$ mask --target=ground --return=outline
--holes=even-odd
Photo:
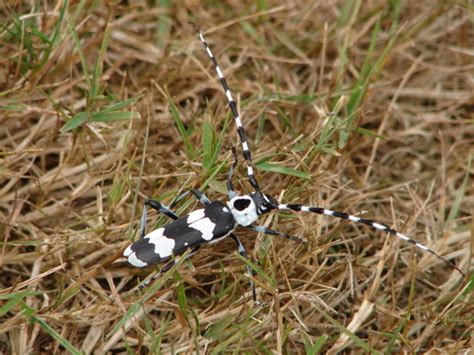
[[[474,131],[474,14],[470,1],[231,1],[156,1],[64,1],[34,2],[6,1],[0,5],[0,244],[0,352],[7,353],[278,353],[395,352],[468,353],[474,342],[472,335],[474,311],[471,265],[474,236],[472,166]],[[262,190],[281,201],[321,206],[387,224],[436,251],[465,272],[466,277],[432,255],[367,226],[316,214],[280,212],[261,217],[259,224],[303,238],[306,244],[246,231],[236,231],[250,254],[250,262],[240,258],[231,239],[203,248],[140,291],[136,285],[158,268],[138,269],[126,263],[121,253],[137,237],[144,198],[154,198],[168,205],[183,191],[198,187],[212,199],[226,201],[225,177],[232,161],[231,145],[240,148],[235,126],[213,67],[189,20],[200,26],[220,63],[239,106]],[[241,154],[233,184],[242,194],[251,191]],[[253,303],[245,263],[254,269],[260,306]],[[200,206],[191,197],[182,199],[174,208],[181,216]],[[149,212],[149,229],[167,223],[166,217]]]

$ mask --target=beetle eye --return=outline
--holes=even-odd
[[[234,201],[233,205],[235,209],[239,211],[243,211],[245,209],[249,206],[251,201],[248,199],[238,199]]]

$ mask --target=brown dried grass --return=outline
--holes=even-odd
[[[240,233],[260,273],[254,278],[264,307],[253,306],[243,264],[230,240],[205,248],[142,294],[134,286],[148,274],[122,263],[121,252],[136,234],[143,197],[155,197],[168,204],[180,191],[201,186],[212,173],[218,173],[205,191],[211,198],[223,199],[222,186],[230,157],[228,147],[237,141],[232,122],[224,133],[226,143],[216,162],[225,168],[202,169],[202,154],[188,155],[171,115],[164,91],[168,90],[188,130],[190,143],[200,152],[203,121],[211,122],[219,135],[228,109],[210,64],[188,21],[193,20],[203,28],[239,101],[256,161],[270,156],[273,163],[310,173],[310,180],[260,170],[257,175],[265,191],[289,202],[296,201],[359,214],[396,227],[450,259],[468,273],[472,255],[474,190],[469,178],[474,136],[474,39],[472,6],[465,2],[391,2],[401,10],[395,34],[391,37],[394,12],[383,2],[349,2],[332,0],[311,2],[238,2],[203,4],[192,0],[159,8],[141,2],[125,5],[90,3],[71,5],[66,15],[74,25],[87,61],[94,67],[107,27],[111,33],[99,82],[105,96],[92,99],[76,46],[65,21],[49,56],[42,61],[44,44],[38,36],[0,34],[0,104],[2,108],[0,132],[1,287],[0,350],[6,353],[63,353],[66,348],[98,353],[113,352],[213,353],[217,352],[282,353],[394,351],[399,352],[468,353],[473,344],[472,278],[464,278],[429,254],[416,253],[412,247],[371,229],[321,216],[278,214],[262,219],[261,224],[308,239],[305,246],[249,233]],[[123,122],[89,122],[71,132],[61,133],[66,118],[143,94],[133,109],[142,117]],[[42,33],[51,34],[61,9],[61,1],[32,9],[27,3],[9,2],[0,6],[2,22],[9,27],[18,14],[24,24],[31,20]],[[353,112],[350,130],[345,126],[351,97],[368,54],[374,63],[388,51]],[[340,127],[321,144],[331,108],[344,95],[337,117]],[[377,18],[382,18],[375,48],[369,46]],[[384,139],[355,132],[356,126],[375,132]],[[249,191],[247,182],[237,184],[240,191]],[[346,144],[337,145],[346,131],[349,135]],[[345,18],[344,7],[354,6]],[[125,316],[135,306],[133,318]]]

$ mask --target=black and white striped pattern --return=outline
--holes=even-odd
[[[250,183],[256,192],[260,190],[258,183],[254,175],[252,160],[246,135],[238,111],[237,106],[221,69],[216,59],[202,33],[198,27],[192,22],[189,23],[193,26],[195,30],[199,35],[200,39],[204,46],[209,57],[210,57],[225,93],[228,103],[233,115],[239,137],[241,142],[244,158],[247,164],[247,173]]]
[[[341,212],[334,211],[319,207],[307,206],[299,204],[278,204],[278,210],[287,210],[309,212],[336,217],[341,219],[363,224],[367,225],[381,231],[397,237],[403,241],[413,244],[416,247],[435,256],[444,262],[464,275],[464,273],[455,265],[426,246],[391,228],[386,225],[362,218],[351,215]]]

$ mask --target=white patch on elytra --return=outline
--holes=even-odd
[[[154,230],[146,235],[145,235],[144,239],[154,239],[159,238],[163,236],[164,228],[159,228],[155,230]]]
[[[153,243],[155,246],[155,253],[159,255],[161,259],[162,258],[168,257],[172,255],[174,247],[175,247],[175,240],[162,236],[164,237],[158,238],[157,237],[154,241],[150,240],[150,243]]]
[[[125,250],[123,253],[124,256],[127,257],[133,253],[133,250],[131,248],[132,245],[129,245]]]
[[[205,215],[204,209],[201,209],[194,211],[189,214],[187,219],[187,223],[190,224],[198,220],[203,218]]]
[[[212,222],[209,218],[206,217],[198,220],[190,224],[189,227],[197,230],[201,232],[202,234],[202,238],[207,241],[211,240],[214,236],[213,232],[216,225],[216,224]]]
[[[148,266],[149,265],[145,262],[137,258],[135,251],[132,250],[132,245],[129,245],[125,250],[123,254],[124,256],[128,258],[128,262],[132,265],[140,268]]]
[[[135,252],[131,252],[133,253],[128,256],[128,262],[134,266],[140,268],[148,266],[148,264],[147,263],[142,261],[143,260],[138,259]]]
[[[227,205],[234,218],[239,225],[243,226],[247,226],[251,224],[256,221],[258,217],[256,205],[251,197],[247,195],[242,196],[237,196],[230,200]],[[240,211],[233,207],[236,200],[249,200],[250,202],[248,206],[241,211]]]
[[[163,258],[171,256],[176,243],[174,239],[168,238],[163,235],[164,228],[159,228],[146,235],[144,238],[149,239],[149,243],[154,245],[154,253],[160,256],[160,258]]]

